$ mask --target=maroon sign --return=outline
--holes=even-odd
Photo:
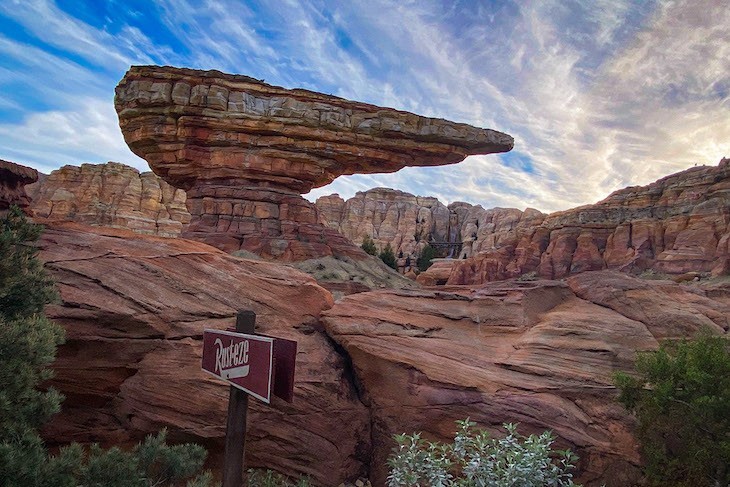
[[[274,339],[270,337],[238,333],[227,331],[205,329],[203,336],[203,349],[202,370],[228,382],[232,385],[265,402],[270,403],[274,380]]]

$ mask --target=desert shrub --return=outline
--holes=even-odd
[[[377,250],[375,244],[373,240],[369,235],[365,235],[365,236],[361,245],[362,250],[371,255],[376,256],[377,254]]]
[[[294,480],[277,472],[271,470],[253,469],[248,469],[248,487],[310,487],[311,485],[308,478],[304,477]]]
[[[730,339],[704,333],[692,340],[672,341],[663,342],[657,351],[641,353],[637,358],[635,375],[620,372],[616,376],[616,383],[620,390],[619,401],[637,416],[638,424],[637,434],[646,466],[645,472],[650,485],[673,486],[730,486]]]
[[[422,250],[420,255],[417,260],[416,264],[420,272],[422,272],[428,269],[432,265],[432,261],[437,255],[436,249],[431,246],[427,244]]]
[[[41,390],[38,385],[52,376],[49,366],[55,359],[57,346],[63,342],[63,329],[46,318],[43,312],[44,306],[56,297],[54,285],[38,259],[35,244],[43,228],[29,222],[17,207],[12,209],[0,221],[0,484],[4,487],[115,487],[137,487],[175,485],[193,476],[200,468],[205,458],[205,449],[195,445],[166,446],[165,432],[149,437],[129,453],[116,448],[105,450],[93,445],[87,452],[77,443],[61,449],[57,455],[49,455],[37,429],[60,409],[62,396],[54,389]],[[200,477],[191,481],[191,487],[205,487],[210,478]]]
[[[397,266],[396,257],[389,242],[381,252],[380,251],[379,257],[385,264],[395,270]]]
[[[563,487],[574,486],[571,472],[577,457],[569,451],[554,451],[550,448],[554,440],[550,432],[525,437],[519,434],[515,424],[504,424],[507,434],[504,438],[492,438],[487,431],[474,428],[476,424],[467,420],[457,422],[458,427],[453,444],[424,441],[419,434],[395,436],[396,446],[388,461],[389,468],[388,487],[412,487],[419,486],[442,487],[452,486],[509,487],[513,486],[528,487],[548,486]]]

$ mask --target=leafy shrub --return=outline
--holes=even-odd
[[[430,443],[422,439],[419,434],[394,436],[397,444],[388,461],[389,468],[388,487],[411,487],[420,486],[441,487],[456,486],[509,487],[513,486],[528,487],[548,486],[563,487],[574,486],[571,472],[577,457],[569,451],[552,451],[550,447],[554,440],[550,432],[525,437],[517,433],[517,426],[513,424],[504,424],[508,436],[499,439],[491,438],[487,431],[473,428],[477,425],[467,420],[457,422],[458,427],[453,444]]]
[[[379,257],[385,264],[395,270],[397,266],[397,261],[390,243],[388,243],[383,250],[380,252]]]
[[[46,318],[43,313],[44,306],[56,297],[54,286],[37,257],[35,244],[43,228],[28,222],[20,210],[15,206],[0,221],[0,485],[4,487],[138,487],[176,485],[193,476],[202,466],[206,453],[202,447],[195,445],[166,446],[164,431],[147,439],[129,453],[116,448],[105,450],[93,445],[86,453],[78,443],[62,448],[57,455],[49,455],[37,429],[60,409],[62,396],[54,389],[39,390],[38,385],[52,376],[49,366],[54,360],[57,346],[63,342],[63,329]],[[203,475],[190,481],[189,487],[206,487],[211,477]]]
[[[373,240],[369,235],[365,235],[362,242],[361,247],[365,252],[371,255],[376,256],[377,254],[377,250],[375,244]]]
[[[310,487],[311,485],[308,478],[301,478],[295,481],[293,481],[288,477],[271,470],[251,469],[247,470],[248,476],[248,487]]]
[[[635,413],[639,423],[637,434],[646,465],[645,472],[650,485],[673,486],[730,486],[730,339],[703,333],[694,340],[672,341],[664,342],[657,351],[643,353],[638,356],[636,364],[637,376],[621,373],[616,374],[616,383],[620,390],[619,400],[629,410]]]

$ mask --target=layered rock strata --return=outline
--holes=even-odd
[[[25,186],[38,180],[38,172],[34,169],[8,161],[0,160],[0,212],[4,214],[11,206],[16,205],[27,212],[29,211],[30,199],[26,193]]]
[[[472,248],[472,258],[456,263],[448,282],[452,284],[474,284],[534,273],[542,277],[554,279],[589,270],[614,269],[637,273],[648,271],[671,274],[681,274],[692,272],[720,275],[730,273],[730,160],[724,158],[716,167],[695,167],[666,177],[646,186],[629,187],[615,192],[601,202],[545,216],[536,214],[526,222],[527,212],[520,214],[516,209],[509,230],[493,237],[479,216],[469,218],[462,234],[468,233],[471,220],[479,225]]]
[[[503,133],[347,100],[305,90],[290,90],[269,85],[249,77],[216,72],[151,66],[131,67],[117,88],[115,102],[125,140],[136,154],[148,161],[153,171],[171,184],[187,191],[191,223],[183,235],[203,240],[227,251],[243,249],[268,257],[286,260],[299,260],[336,254],[363,255],[343,237],[321,225],[316,207],[299,196],[344,174],[392,172],[407,166],[425,166],[457,163],[470,154],[484,154],[511,150],[513,138]]]
[[[33,195],[32,208],[37,216],[52,219],[75,221],[87,224],[130,229],[138,233],[170,237],[177,237],[190,219],[185,204],[186,197],[184,191],[174,188],[151,172],[140,173],[137,169],[120,163],[111,162],[104,164],[83,164],[79,167],[68,165],[54,171],[42,180],[28,188]]]
[[[47,315],[66,329],[66,343],[59,348],[52,385],[66,396],[61,409],[42,433],[51,446],[74,442],[129,446],[166,426],[171,441],[194,441],[208,447],[211,468],[218,469],[222,461],[229,387],[200,370],[203,328],[227,328],[233,326],[237,309],[253,309],[257,314],[257,332],[298,341],[294,402],[290,404],[275,398],[270,406],[254,400],[250,403],[247,442],[247,466],[266,467],[293,475],[310,475],[317,485],[334,485],[366,475],[370,448],[368,411],[358,398],[346,357],[336,350],[317,320],[322,310],[332,307],[332,296],[310,277],[288,266],[236,258],[199,242],[139,235],[128,231],[63,222],[43,221],[46,227],[40,242],[40,256],[59,287],[60,303],[46,306]]]
[[[697,167],[671,175],[647,186],[632,187],[617,191],[598,203],[548,215],[533,209],[484,208],[463,203],[455,203],[445,206],[433,198],[418,197],[398,191],[380,188],[360,193],[346,202],[336,194],[319,198],[316,203],[328,225],[359,244],[365,235],[371,235],[379,249],[388,244],[405,255],[418,255],[427,241],[459,243],[461,249],[453,261],[444,261],[420,279],[424,283],[444,282],[443,275],[454,271],[448,282],[452,284],[474,284],[532,274],[546,278],[559,278],[587,270],[616,269],[632,272],[653,271],[658,273],[683,274],[691,272],[721,274],[730,272],[730,163],[724,158],[717,167]]]
[[[380,291],[347,296],[323,314],[326,330],[348,353],[371,415],[372,433],[371,477],[374,485],[385,485],[387,458],[395,444],[391,435],[406,432],[423,431],[427,440],[452,441],[457,421],[468,417],[496,434],[504,422],[518,422],[522,434],[538,433],[550,428],[557,437],[557,448],[571,447],[580,456],[578,480],[586,486],[633,486],[640,478],[640,458],[634,437],[632,417],[618,404],[612,376],[618,370],[632,370],[637,351],[655,349],[659,339],[688,336],[704,328],[727,335],[730,317],[729,302],[711,298],[708,292],[667,281],[646,281],[613,271],[587,272],[564,281],[494,282],[481,287],[448,286],[439,290]]]

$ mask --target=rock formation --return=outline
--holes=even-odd
[[[560,278],[586,270],[617,269],[632,272],[653,271],[658,273],[681,274],[690,272],[722,274],[730,272],[730,162],[724,158],[717,167],[697,167],[671,175],[647,186],[626,188],[615,192],[601,202],[547,215],[533,209],[484,208],[463,203],[444,205],[432,198],[419,197],[398,191],[380,188],[360,193],[346,202],[336,194],[319,198],[317,204],[326,223],[357,243],[369,234],[380,248],[388,243],[403,254],[419,253],[425,241],[462,243],[457,260],[444,261],[419,279],[424,283],[444,282],[443,276],[453,271],[449,284],[476,284],[534,273],[545,278]]]
[[[53,219],[75,221],[87,224],[130,229],[138,233],[172,237],[177,237],[190,218],[185,205],[185,192],[171,186],[150,172],[140,173],[137,169],[118,163],[111,162],[104,164],[83,164],[79,167],[67,165],[55,171],[28,189],[33,195],[32,208],[37,216]]]
[[[316,207],[299,196],[344,174],[392,172],[407,166],[428,166],[457,163],[470,154],[485,154],[511,150],[514,139],[502,133],[352,101],[304,90],[290,90],[269,85],[251,78],[217,72],[150,66],[137,66],[130,69],[117,87],[115,103],[124,137],[133,152],[148,161],[153,171],[172,185],[186,190],[192,220],[183,235],[207,242],[227,251],[245,250],[279,260],[302,260],[330,255],[362,256],[362,252],[337,233],[321,225]]]
[[[66,396],[61,411],[44,430],[44,438],[53,446],[73,441],[127,446],[166,426],[172,441],[195,441],[208,447],[212,467],[218,468],[222,459],[227,409],[228,386],[200,371],[203,328],[231,328],[237,309],[253,309],[257,314],[257,332],[298,341],[295,398],[291,405],[275,398],[270,406],[251,400],[247,447],[248,466],[264,466],[291,474],[310,475],[318,485],[334,485],[366,474],[370,444],[368,411],[358,398],[345,355],[337,352],[317,321],[321,311],[332,306],[332,297],[309,276],[284,265],[238,259],[207,245],[193,241],[145,236],[118,229],[84,226],[76,223],[45,221],[46,227],[40,243],[40,255],[58,286],[61,302],[45,308],[49,317],[66,328],[67,340],[59,349],[52,384]]]
[[[628,486],[637,477],[639,460],[630,417],[615,401],[611,378],[616,369],[630,369],[636,351],[656,348],[658,339],[686,336],[703,327],[725,334],[730,326],[730,291],[723,284],[707,288],[664,281],[646,281],[611,271],[582,273],[565,281],[497,282],[480,287],[449,286],[436,290],[375,291],[348,296],[333,304],[331,295],[305,275],[288,266],[236,258],[202,243],[134,234],[126,230],[86,226],[71,222],[41,221],[47,226],[40,243],[42,259],[58,284],[61,302],[47,306],[47,315],[66,329],[68,341],[60,347],[52,384],[66,396],[62,409],[43,433],[51,447],[73,442],[129,445],[166,426],[172,441],[195,441],[209,448],[212,468],[220,468],[228,387],[200,371],[201,335],[204,327],[230,328],[236,309],[248,308],[258,312],[258,332],[298,341],[294,404],[274,400],[270,407],[252,400],[247,452],[249,465],[269,467],[290,475],[309,474],[318,485],[333,485],[365,475],[381,486],[394,433],[424,430],[429,438],[445,439],[454,434],[454,420],[468,417],[492,429],[505,421],[519,421],[524,434],[551,428],[558,437],[558,446],[575,448],[580,456],[580,480],[587,485]]]
[[[438,242],[460,242],[462,225],[471,205],[464,203],[455,203],[447,207],[433,197],[422,197],[396,190],[385,188],[376,188],[363,192],[359,192],[352,198],[345,201],[337,194],[317,198],[316,204],[326,225],[336,230],[358,245],[362,243],[365,236],[371,236],[379,250],[390,244],[396,254],[418,256],[423,248],[429,241]]]
[[[503,422],[518,422],[524,435],[551,429],[558,438],[557,446],[573,448],[580,457],[578,480],[586,486],[632,486],[640,478],[638,449],[633,436],[633,421],[617,402],[612,376],[616,370],[632,370],[636,351],[655,349],[658,339],[688,336],[703,327],[725,335],[730,325],[730,302],[712,299],[700,288],[690,288],[668,281],[646,281],[613,271],[582,273],[565,281],[495,282],[481,287],[448,286],[439,290],[379,291],[346,296],[322,316],[327,332],[347,351],[371,416],[372,453],[370,478],[375,486],[385,484],[387,457],[394,446],[393,433],[424,431],[426,439],[451,440],[455,430],[455,421],[467,417],[496,433]]]
[[[30,203],[30,199],[26,193],[25,186],[38,180],[38,172],[34,169],[8,161],[0,160],[0,214],[6,211],[15,204],[27,212]]]
[[[527,222],[528,210],[513,221],[509,230],[494,238],[479,218],[469,218],[461,236],[468,232],[471,219],[480,225],[472,248],[472,258],[455,263],[449,284],[473,284],[518,276],[532,272],[544,278],[560,278],[587,270],[616,269],[631,272],[654,271],[659,273],[678,274],[693,272],[721,275],[730,272],[730,160],[724,158],[717,167],[695,167],[663,178],[647,186],[626,188],[613,193],[601,202],[545,216],[533,213]]]

